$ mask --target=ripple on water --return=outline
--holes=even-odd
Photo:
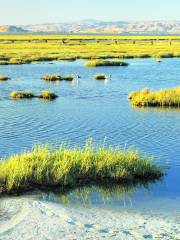
[[[12,76],[12,80],[0,85],[0,94],[1,98],[0,105],[0,157],[2,157],[28,149],[35,143],[48,143],[57,145],[62,142],[66,141],[71,145],[82,145],[87,137],[93,137],[96,143],[101,143],[106,136],[106,143],[115,146],[119,145],[124,148],[129,147],[134,147],[145,153],[155,156],[160,164],[167,166],[174,172],[167,181],[172,184],[173,175],[179,181],[178,171],[180,168],[180,143],[179,139],[180,133],[180,111],[172,110],[161,111],[156,109],[137,110],[132,108],[127,100],[128,93],[132,91],[147,87],[156,90],[163,88],[168,88],[177,86],[179,79],[178,70],[180,66],[179,58],[172,60],[163,60],[163,64],[159,65],[150,60],[130,60],[130,65],[127,69],[117,68],[102,68],[101,71],[108,75],[112,74],[112,79],[105,84],[104,82],[98,82],[93,79],[93,75],[98,73],[100,69],[85,70],[80,62],[61,64],[45,64],[14,66],[1,66],[1,71],[4,75]],[[11,91],[21,89],[32,89],[33,92],[37,93],[42,90],[47,89],[55,92],[60,97],[52,102],[46,102],[38,99],[17,101],[10,100],[8,96]],[[60,65],[62,74],[75,73],[83,77],[72,84],[67,83],[51,84],[46,83],[40,79],[45,72],[52,73],[58,73]],[[180,193],[180,189],[175,191]]]

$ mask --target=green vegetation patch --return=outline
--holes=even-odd
[[[35,96],[32,92],[28,91],[13,91],[12,93],[11,91],[10,97],[13,99],[31,99],[35,97]]]
[[[98,183],[112,182],[116,183],[129,182],[148,181],[158,179],[163,175],[162,169],[154,163],[151,158],[142,155],[134,150],[123,150],[119,148],[114,148],[110,147],[106,148],[103,146],[95,147],[90,139],[83,148],[76,147],[71,148],[61,145],[58,150],[45,146],[35,146],[32,151],[17,155],[12,156],[7,159],[0,162],[0,188],[2,193],[9,193],[27,190],[31,190],[35,188],[39,188],[58,187],[64,189],[75,187],[91,183]]]
[[[54,75],[56,74],[50,75],[47,74],[43,76],[42,79],[46,81],[53,81],[51,82],[56,81],[61,81],[61,76],[59,75]]]
[[[65,36],[63,35],[0,35],[0,65],[15,64],[26,64],[34,62],[58,61],[63,60],[72,61],[79,59],[95,60],[100,59],[104,60],[111,59],[145,58],[165,58],[180,57],[180,36],[110,36],[72,35]]]
[[[2,75],[0,75],[0,81],[6,81],[10,79],[9,77]]]
[[[48,91],[42,91],[40,95],[39,94],[39,98],[47,100],[53,100],[57,98],[58,97],[55,93]]]
[[[94,61],[89,61],[85,63],[85,66],[88,67],[118,67],[122,66],[120,67],[125,67],[129,65],[128,63],[117,60],[92,60]]]
[[[49,75],[48,74],[44,75],[41,79],[42,79],[46,81],[54,82],[55,81],[73,81],[74,77],[71,75],[62,76],[62,75],[55,74]]]
[[[74,77],[71,75],[67,75],[65,76],[61,76],[61,80],[68,81],[73,81]]]
[[[163,89],[158,92],[154,92],[148,89],[143,89],[140,91],[130,93],[128,97],[132,105],[139,107],[174,107],[179,108],[180,106],[180,87],[176,87],[178,88],[170,89]]]
[[[87,61],[85,64],[86,67],[98,67],[113,66],[128,66],[128,63],[118,60],[93,60],[91,61]]]
[[[94,77],[95,80],[104,80],[108,78],[105,74],[96,74]]]

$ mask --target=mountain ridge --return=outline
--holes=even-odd
[[[92,19],[85,19],[85,20],[70,22],[48,23],[40,24],[18,25],[4,25],[0,26],[0,33],[24,33],[22,32],[31,33],[36,33],[40,32],[45,33],[64,33],[71,34],[69,33],[82,34],[180,34],[180,20],[174,20],[152,21],[103,21]]]

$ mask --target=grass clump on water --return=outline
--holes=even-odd
[[[139,107],[174,107],[179,108],[180,106],[180,87],[177,87],[173,89],[163,89],[157,92],[152,91],[149,89],[143,89],[139,91],[130,93],[128,97],[132,105]]]
[[[105,74],[96,74],[94,77],[95,80],[104,80],[108,78]]]
[[[59,75],[54,75],[56,74],[50,75],[47,74],[43,76],[42,79],[46,81],[53,81],[51,82],[56,81],[60,81],[61,80],[61,76]]]
[[[87,61],[85,64],[86,67],[98,67],[113,66],[128,66],[128,63],[115,59],[116,60],[97,60]]]
[[[55,93],[48,91],[42,91],[40,95],[39,94],[39,98],[47,100],[53,100],[57,98],[58,97]]]
[[[52,82],[55,81],[73,81],[74,77],[71,75],[61,76],[63,75],[58,75],[52,74],[54,75],[44,75],[42,78],[43,80]]]
[[[33,93],[29,91],[13,91],[12,93],[11,91],[10,97],[13,99],[31,99],[35,97]]]
[[[2,75],[0,75],[0,81],[6,81],[10,79],[9,77]]]
[[[146,157],[133,150],[123,150],[119,148],[114,148],[110,147],[106,148],[103,146],[95,147],[90,139],[83,148],[76,147],[72,148],[69,148],[62,145],[57,149],[53,149],[47,146],[35,146],[31,152],[26,152],[22,154],[12,156],[7,159],[0,162],[0,185],[1,193],[10,193],[41,188],[56,187],[64,189],[80,186],[85,184],[94,183],[98,184],[108,182],[120,183],[123,182],[133,182],[153,180],[160,178],[163,174],[162,169],[154,164],[151,158]]]

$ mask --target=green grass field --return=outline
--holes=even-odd
[[[150,57],[155,58],[180,57],[180,36],[172,36],[168,37],[162,36],[91,36],[83,36],[47,35],[0,35],[0,65],[11,64],[17,64],[30,63],[36,61],[70,60],[72,61],[78,59],[89,59],[87,60],[96,59],[119,58],[145,58]]]

